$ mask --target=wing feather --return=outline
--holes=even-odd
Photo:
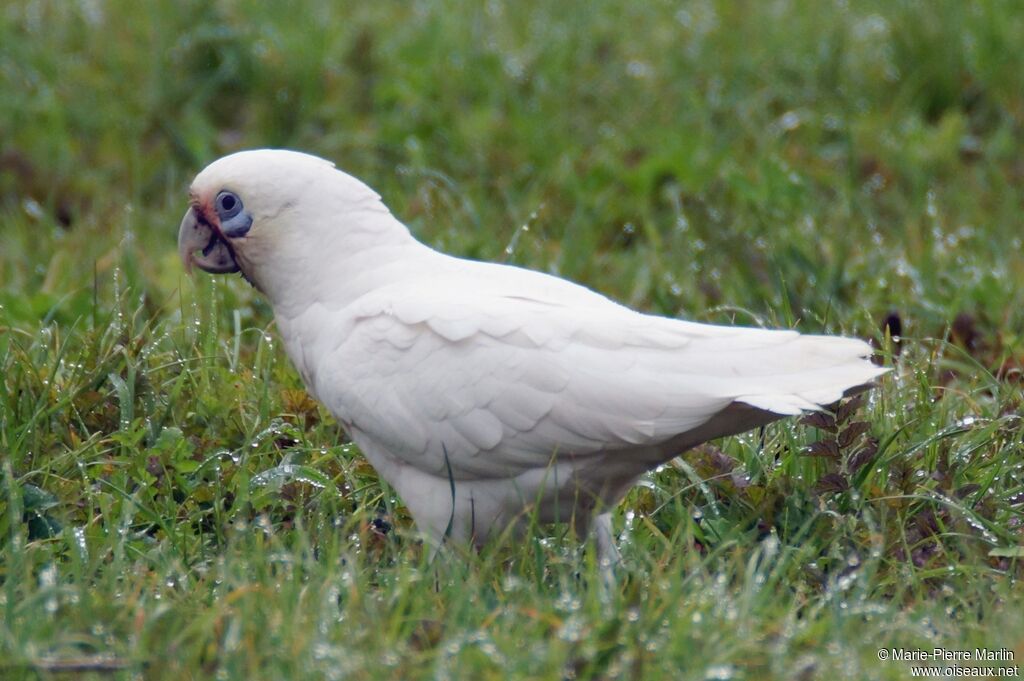
[[[387,446],[392,455],[422,470],[445,476],[448,464],[456,478],[511,476],[548,464],[552,456],[584,456],[614,450],[657,445],[705,424],[736,401],[779,415],[795,414],[838,399],[846,392],[883,372],[863,359],[871,349],[859,340],[803,335],[794,332],[711,326],[635,313],[579,286],[523,270],[515,270],[514,288],[491,274],[478,286],[456,278],[437,277],[427,292],[400,285],[377,290],[350,310],[352,320],[335,352],[328,353],[320,370],[335,377],[327,386],[318,381],[319,395],[338,416]]]

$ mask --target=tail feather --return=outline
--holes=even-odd
[[[756,378],[746,377],[741,390],[733,400],[780,415],[792,415],[820,409],[824,405],[833,403],[852,391],[855,392],[889,370],[870,363],[871,347],[862,341],[852,338],[820,336],[800,336],[791,343],[772,348],[760,359],[765,363],[764,372]],[[772,370],[773,365],[778,368],[777,372]]]

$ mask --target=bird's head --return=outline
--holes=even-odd
[[[178,237],[179,253],[187,272],[191,272],[193,265],[214,274],[239,272],[265,293],[274,275],[307,270],[324,250],[340,250],[346,230],[360,232],[368,225],[375,231],[385,233],[398,225],[398,231],[409,234],[388,212],[375,192],[357,179],[335,169],[332,163],[314,156],[294,151],[262,149],[235,153],[215,161],[197,175],[190,188],[190,206],[181,223]]]

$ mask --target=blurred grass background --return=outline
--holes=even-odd
[[[499,259],[521,225],[531,226],[512,259],[578,279],[638,306],[699,317],[723,302],[760,313],[790,307],[800,320],[837,306],[851,326],[894,305],[935,334],[954,308],[976,310],[992,323],[1019,322],[1012,292],[1019,288],[1021,133],[1024,57],[1013,47],[1024,29],[1014,3],[661,3],[597,2],[578,5],[433,2],[339,6],[229,3],[11,3],[3,11],[2,189],[6,213],[1,277],[10,298],[28,291],[61,296],[110,283],[112,270],[130,259],[134,287],[161,301],[177,290],[179,270],[170,245],[184,189],[196,170],[225,152],[248,147],[285,146],[317,152],[370,183],[425,240],[464,255]]]
[[[14,1],[0,8],[0,451],[2,466],[0,561],[3,675],[46,678],[78,660],[81,673],[128,678],[632,677],[719,678],[906,678],[906,665],[877,662],[878,646],[960,644],[1024,647],[1020,574],[1022,487],[1020,404],[1024,99],[1024,11],[1017,2],[811,1],[727,2],[427,2],[329,3]],[[882,325],[904,338],[897,373],[858,414],[870,432],[842,439],[844,424],[774,425],[765,441],[736,437],[660,472],[629,498],[619,519],[627,556],[640,565],[609,595],[588,586],[588,559],[546,533],[444,566],[427,568],[401,508],[320,409],[309,401],[275,341],[270,311],[243,281],[184,278],[174,244],[189,181],[207,162],[239,148],[294,147],[328,158],[374,187],[422,240],[456,255],[512,262],[569,277],[640,309],[705,321],[791,326],[885,340]],[[842,445],[840,454],[801,456],[805,444],[832,438]]]

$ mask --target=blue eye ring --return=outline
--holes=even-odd
[[[231,238],[237,238],[244,237],[249,231],[253,223],[253,219],[243,208],[243,203],[236,193],[223,189],[216,197],[214,205],[220,224],[220,228],[224,236]]]
[[[224,221],[230,220],[235,217],[242,211],[243,207],[242,201],[237,195],[232,192],[224,190],[220,192],[215,199],[215,208],[221,220]]]

